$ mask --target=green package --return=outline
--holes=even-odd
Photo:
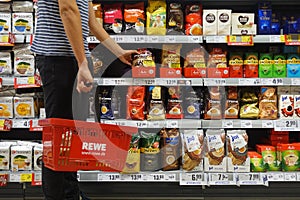
[[[259,66],[259,77],[262,78],[272,78],[273,76],[273,55],[269,53],[262,53],[261,55],[260,53]]]
[[[276,78],[287,77],[286,59],[286,57],[284,55],[278,54],[279,55],[274,55],[274,59],[273,72],[273,77]]]

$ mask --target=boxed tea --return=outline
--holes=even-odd
[[[271,78],[273,75],[273,55],[269,53],[262,53],[260,54],[259,63],[259,77],[262,78]]]
[[[286,58],[285,56],[280,54],[275,54],[277,55],[274,55],[273,73],[273,77],[277,78],[282,77],[287,77],[287,71]]]
[[[226,36],[231,34],[231,14],[232,10],[228,9],[219,9],[217,12],[217,23],[218,27],[217,31],[217,35],[224,35]]]
[[[213,9],[203,9],[203,35],[217,35],[218,25],[217,14],[218,16],[218,11]]]

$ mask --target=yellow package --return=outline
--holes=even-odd
[[[166,33],[166,17],[167,19],[166,12],[166,3],[165,1],[161,1],[149,0],[147,10],[147,23],[146,21],[147,33],[149,35],[165,35]]]

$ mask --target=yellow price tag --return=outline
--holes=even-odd
[[[280,42],[285,42],[285,35],[280,35]]]
[[[20,179],[21,182],[31,182],[32,180],[32,174],[21,174]]]
[[[2,119],[0,121],[0,128],[4,128],[5,121],[6,120]]]
[[[1,39],[1,42],[6,43],[10,42],[9,41],[9,36],[7,35],[3,35]]]
[[[251,36],[241,36],[241,42],[246,43],[248,43],[252,41],[251,38]]]
[[[33,77],[28,77],[28,84],[35,84],[35,78]]]
[[[235,36],[229,36],[229,41],[227,42],[233,42],[233,43],[237,41],[237,37]]]

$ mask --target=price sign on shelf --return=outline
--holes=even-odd
[[[262,85],[283,85],[283,79],[281,78],[270,78],[272,79],[268,78],[263,78],[262,81]]]
[[[237,175],[238,185],[256,185],[263,184],[263,181],[261,177],[261,174],[257,173],[238,173]]]
[[[151,181],[165,181],[166,175],[167,174],[150,174],[148,180]]]
[[[246,35],[248,36],[244,35],[246,36],[228,36],[227,39],[227,44],[231,46],[253,46],[254,44],[253,40],[253,36],[251,35]]]
[[[156,85],[156,80],[154,79],[134,79],[133,82],[134,85]]]
[[[210,78],[203,80],[206,82],[204,82],[206,86],[219,86],[226,85],[227,83],[226,79],[217,78],[215,79]]]
[[[128,181],[144,181],[144,175],[142,174],[121,174],[121,180]]]
[[[32,181],[31,185],[36,186],[43,184],[42,183],[42,179],[41,172],[35,172],[33,173],[32,174]]]
[[[285,181],[297,181],[297,177],[296,173],[290,172],[288,172],[284,174],[284,177]]]
[[[267,120],[263,120],[262,123],[262,128],[273,128],[274,126],[273,121]]]
[[[239,79],[239,85],[244,86],[252,86],[261,85],[261,79],[249,78],[251,79],[246,78],[243,78]]]
[[[121,181],[121,177],[120,174],[98,174],[98,181]]]
[[[232,173],[210,173],[209,176],[209,184],[214,185],[231,185],[236,184],[235,178],[234,177]]]
[[[242,120],[241,123],[241,128],[252,128],[253,127],[252,122],[251,120]]]
[[[207,184],[205,182],[204,174],[202,173],[181,173],[180,176],[180,185],[203,185]]]
[[[8,174],[0,174],[0,187],[5,186],[7,185],[8,179],[9,178]]]
[[[233,120],[222,120],[222,127],[225,128],[233,128]]]
[[[282,172],[270,172],[268,173],[267,174],[267,180],[270,181],[284,181],[284,173]]]
[[[179,126],[178,121],[173,120],[169,120],[168,122],[167,120],[166,127],[167,128],[178,128]]]
[[[298,131],[299,129],[298,125],[298,121],[296,120],[279,120],[275,121],[275,131]]]
[[[285,35],[285,45],[300,45],[300,35],[298,34],[288,34],[290,35]]]

